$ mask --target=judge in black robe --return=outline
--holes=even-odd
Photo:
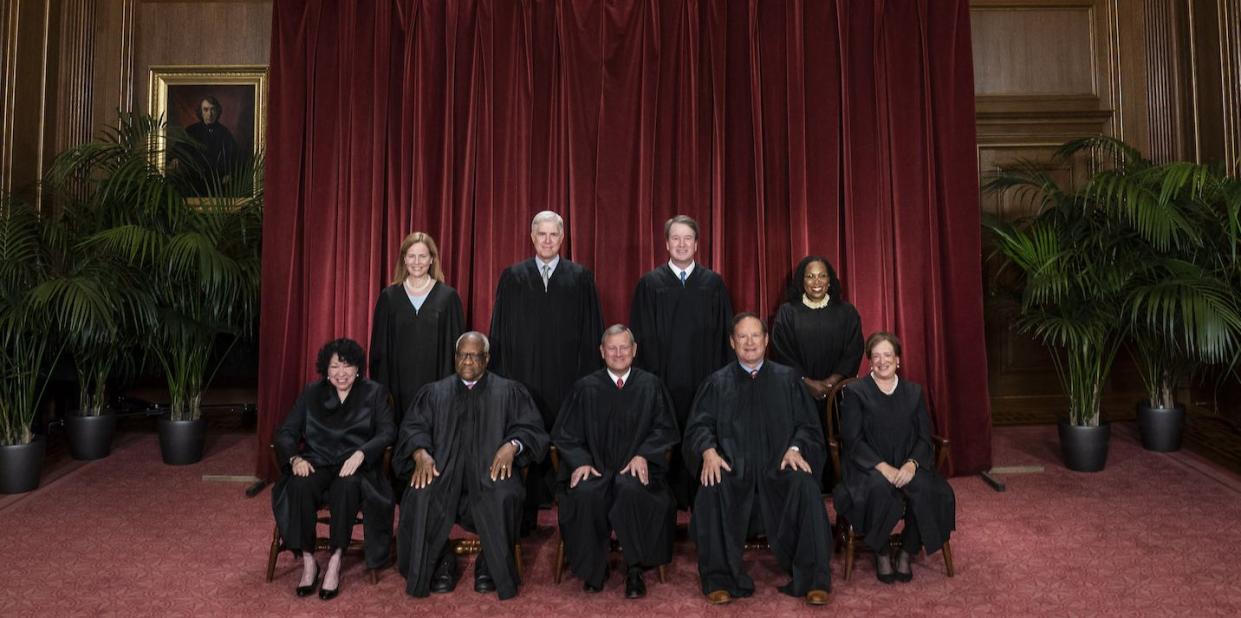
[[[607,576],[611,534],[614,529],[627,566],[626,597],[635,598],[645,595],[642,570],[671,562],[672,534],[675,523],[675,505],[665,479],[669,450],[679,442],[679,431],[668,395],[657,376],[632,366],[636,346],[631,332],[621,324],[607,329],[600,349],[607,367],[578,380],[562,407],[551,437],[560,457],[559,521],[571,572],[581,578],[587,591],[600,591]]]
[[[407,578],[406,593],[419,598],[430,594],[432,576],[446,570],[455,582],[455,560],[447,543],[454,522],[479,535],[483,550],[475,565],[475,587],[478,591],[483,577],[491,578],[501,600],[515,597],[520,582],[512,549],[518,537],[519,520],[525,492],[516,470],[544,457],[549,439],[527,390],[520,384],[487,371],[486,337],[472,331],[461,336],[456,355],[457,374],[424,386],[403,420],[394,456],[394,469],[401,478],[412,480],[402,499],[398,529],[398,569]],[[426,470],[434,470],[434,475],[420,476],[416,458],[425,457]]]
[[[697,248],[698,224],[688,216],[678,215],[665,223],[665,235],[670,261],[645,274],[638,283],[631,303],[630,326],[639,342],[636,365],[659,376],[670,392],[679,426],[684,426],[696,391],[705,378],[729,362],[732,356],[727,343],[732,310],[728,291],[721,276],[694,261]],[[684,467],[679,451],[674,457],[669,476],[679,508],[689,508],[696,480]]]
[[[345,339],[330,342],[320,350],[317,367],[323,378],[306,386],[274,437],[274,448],[283,473],[272,490],[274,518],[287,547],[309,562],[305,566],[319,572],[312,555],[316,546],[317,507],[326,502],[329,508],[329,542],[338,578],[340,553],[350,542],[357,512],[363,511],[364,551],[367,568],[382,568],[389,560],[394,502],[391,487],[383,478],[383,454],[395,438],[395,427],[386,389],[378,383],[359,377],[358,370],[365,365],[364,353],[358,343]],[[313,592],[313,584],[298,586],[299,597]],[[323,592],[334,594],[339,586]]]
[[[791,581],[779,589],[789,595],[804,596],[809,604],[825,604],[830,598],[831,531],[818,483],[827,454],[812,400],[791,368],[763,359],[768,337],[761,320],[749,312],[734,317],[732,343],[739,359],[711,375],[698,391],[684,436],[684,452],[689,468],[698,472],[703,484],[696,495],[690,529],[697,545],[701,588],[712,603],[727,603],[734,597],[751,596],[755,586],[742,565],[742,552],[748,535],[765,534],[781,568],[791,575]]]
[[[558,255],[563,239],[563,221],[554,213],[545,210],[534,217],[531,236],[536,252],[536,257],[512,265],[500,275],[489,333],[492,342],[491,371],[526,385],[542,416],[545,429],[550,430],[565,396],[575,381],[598,368],[600,364],[596,346],[603,329],[598,296],[592,273],[584,267]],[[533,527],[536,507],[550,502],[552,494],[547,462],[537,462],[529,470],[526,483],[529,490],[525,527]],[[544,266],[548,275],[546,285],[543,278]]]
[[[863,346],[860,315],[854,306],[843,299],[840,282],[830,262],[820,256],[809,256],[801,260],[794,272],[783,303],[778,308],[772,327],[772,359],[795,368],[814,400],[824,402],[829,390],[842,379],[856,376],[862,356]],[[830,492],[834,472],[826,469],[823,478],[825,491]],[[821,423],[824,405],[819,403]]]
[[[456,339],[464,330],[464,316],[462,303],[456,290],[445,283],[438,250],[433,239],[423,232],[413,232],[405,238],[399,252],[392,285],[382,290],[375,304],[370,349],[370,376],[386,386],[392,395],[398,424],[416,394],[424,385],[451,375],[454,369],[453,356]],[[414,300],[421,301],[421,307],[415,307]]]
[[[930,420],[920,385],[896,377],[895,370],[899,361],[899,340],[886,333],[875,333],[867,343],[872,361],[872,373],[845,387],[841,401],[843,480],[833,493],[836,508],[864,537],[864,542],[882,559],[886,557],[891,533],[900,520],[906,520],[895,571],[897,580],[909,581],[908,559],[924,548],[930,555],[939,550],[955,528],[955,496],[951,487],[936,470]],[[888,477],[905,469],[906,477]],[[883,580],[884,568],[876,570]],[[889,352],[891,357],[876,357]],[[881,383],[892,392],[880,389]]]

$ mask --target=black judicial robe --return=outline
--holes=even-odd
[[[398,568],[407,578],[406,592],[416,597],[428,596],[431,576],[454,524],[462,515],[472,521],[482,543],[488,565],[501,599],[515,597],[519,583],[512,548],[517,536],[524,490],[519,472],[507,479],[492,482],[488,471],[498,448],[514,438],[524,446],[513,463],[519,469],[543,458],[549,442],[542,421],[524,385],[488,372],[469,390],[455,374],[423,387],[403,420],[392,466],[407,485],[416,465],[411,456],[419,449],[427,449],[440,473],[426,489],[407,488],[402,497],[398,530]]]
[[[560,455],[559,520],[571,570],[584,581],[600,588],[606,576],[611,532],[614,528],[628,565],[650,567],[670,562],[676,509],[665,480],[669,450],[679,442],[680,434],[668,393],[656,375],[633,367],[623,388],[617,388],[607,370],[599,370],[579,380],[564,402],[551,437]],[[648,486],[629,475],[618,475],[637,454],[648,460]],[[568,479],[574,469],[586,465],[593,466],[602,476],[589,478],[569,489]]]
[[[873,548],[886,546],[892,530],[906,512],[905,499],[914,517],[923,544],[929,554],[939,550],[955,528],[955,496],[951,487],[936,469],[930,419],[918,384],[900,378],[892,395],[882,393],[872,376],[868,375],[858,381],[846,386],[841,404],[843,478],[833,495],[836,507],[858,531],[864,533],[866,544]],[[912,481],[903,488],[895,488],[874,467],[882,461],[898,468],[911,457],[919,466]]]
[[[734,596],[750,596],[755,586],[741,564],[746,533],[764,532],[781,568],[793,577],[780,591],[800,597],[815,589],[830,590],[831,532],[818,484],[826,457],[825,442],[818,423],[812,399],[801,384],[795,369],[767,360],[755,379],[735,361],[711,375],[698,391],[684,435],[683,450],[688,469],[698,476],[702,467],[702,453],[713,447],[733,470],[723,472],[720,484],[698,488],[690,527],[698,547],[700,578],[704,595],[722,588]],[[778,469],[790,446],[797,446],[813,473]]]
[[[772,355],[774,360],[793,367],[801,375],[818,381],[837,373],[847,378],[856,376],[863,354],[863,342],[860,315],[852,304],[841,301],[832,301],[824,308],[812,309],[799,301],[794,303],[785,302],[779,307],[772,325]]]
[[[381,384],[364,378],[356,381],[343,405],[333,385],[323,379],[307,384],[273,439],[282,475],[272,489],[273,510],[277,525],[286,538],[291,537],[287,485],[292,472],[288,460],[297,454],[317,468],[342,465],[355,451],[362,450],[365,459],[355,474],[360,477],[364,520],[364,550],[368,567],[375,568],[386,562],[390,543],[394,502],[392,488],[383,478],[383,453],[393,443],[396,431],[387,391]]]
[[[603,328],[597,291],[592,273],[581,265],[561,257],[545,291],[536,257],[512,265],[502,273],[498,284],[489,334],[491,345],[489,370],[521,383],[528,388],[544,420],[545,428],[551,428],[565,395],[576,380],[599,367],[601,363],[598,347]]]
[[[442,282],[435,282],[421,307],[416,312],[401,283],[389,286],[382,290],[375,305],[370,350],[370,377],[386,386],[392,395],[398,423],[422,386],[454,373],[454,354],[456,340],[464,330],[464,317],[462,303],[456,290]]]

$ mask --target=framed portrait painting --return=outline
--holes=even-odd
[[[159,135],[155,150],[161,170],[167,171],[170,166],[182,171],[191,170],[189,190],[195,198],[236,198],[250,195],[261,180],[257,173],[264,146],[267,86],[267,67],[262,65],[227,65],[223,66],[154,66],[150,68],[149,113],[167,123],[167,132]]]

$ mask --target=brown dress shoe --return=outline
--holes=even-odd
[[[714,605],[722,605],[731,603],[733,599],[727,590],[715,590],[708,594],[707,598],[710,603]]]
[[[808,605],[827,605],[831,600],[831,594],[824,590],[811,590],[806,594],[805,601]]]

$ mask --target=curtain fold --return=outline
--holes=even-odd
[[[374,299],[391,274],[402,236],[423,229],[438,240],[448,282],[460,291],[471,327],[486,331],[499,272],[531,254],[528,223],[536,211],[552,208],[567,218],[566,255],[595,271],[607,322],[625,321],[638,276],[665,260],[662,221],[681,212],[702,223],[699,260],[725,277],[735,308],[773,315],[794,263],[809,252],[831,258],[843,278],[846,297],[860,309],[864,331],[891,330],[904,339],[904,375],[925,385],[939,431],[954,440],[953,465],[959,475],[990,466],[990,418],[982,324],[979,223],[968,2],[964,0],[717,2],[698,0],[383,0],[351,4],[320,0],[276,0],[274,8],[260,352],[259,475],[272,477],[265,446],[304,383],[314,378],[314,353],[329,338],[348,336],[367,343]]]

